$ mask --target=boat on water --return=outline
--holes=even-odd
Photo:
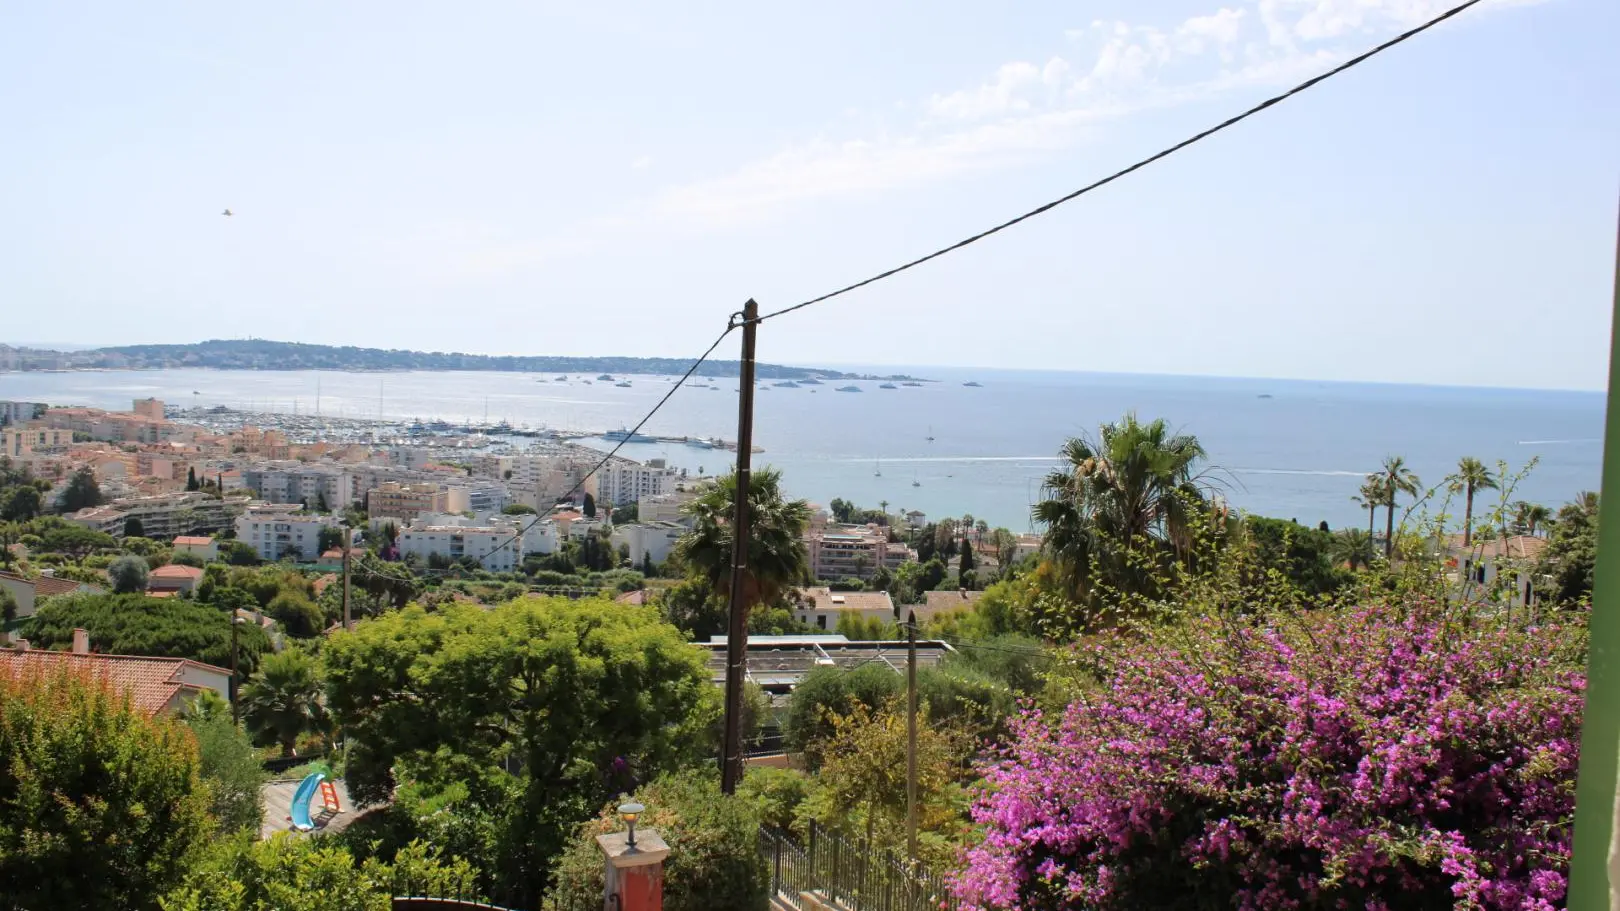
[[[568,378],[565,376],[557,376],[554,381],[557,382],[566,382]]]
[[[835,391],[849,393],[858,393],[863,391],[860,387],[852,385],[839,387]]]
[[[880,458],[875,461],[874,477],[882,477],[881,466],[881,460]]]
[[[905,381],[901,385],[909,387],[919,387],[923,385],[919,382],[909,381]]]
[[[600,381],[610,382],[614,381],[614,377],[609,374],[601,374],[596,379]]]
[[[631,431],[621,427],[620,429],[603,433],[602,437],[606,440],[618,442],[647,443],[655,443],[659,441],[654,437]]]
[[[615,383],[615,386],[619,388],[632,388],[632,383],[628,381],[620,381]]]
[[[1258,395],[1258,399],[1272,399],[1274,396],[1268,393],[1263,393]]]
[[[976,381],[968,381],[961,384],[965,387],[972,387],[977,388],[982,387],[982,384]]]
[[[895,384],[891,383],[882,383],[878,388],[882,389],[893,390],[898,388]]]
[[[799,388],[800,384],[792,380],[788,380],[786,381],[778,382],[773,385],[779,388]]]
[[[932,442],[936,439],[932,433],[932,429],[930,424],[928,431],[928,434],[926,438],[927,442]]]
[[[918,487],[922,486],[919,480],[915,480],[911,483],[913,487]]]
[[[798,380],[799,385],[821,385],[822,383],[819,379],[813,378],[806,378]]]
[[[709,440],[698,438],[687,439],[685,444],[701,449],[714,449],[714,443]]]

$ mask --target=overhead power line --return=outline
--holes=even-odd
[[[1049,211],[1133,173],[1231,127],[1364,62],[1458,15],[1483,0],[1468,0],[1431,19],[1380,44],[1375,47],[1211,127],[1092,183],[976,234],[893,268],[811,299],[764,314],[759,318],[761,322],[818,304],[891,277],[970,245]]]

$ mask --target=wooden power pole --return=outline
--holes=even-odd
[[[722,792],[729,795],[734,793],[743,773],[742,715],[747,644],[747,619],[753,592],[747,563],[750,526],[749,503],[755,375],[755,354],[758,305],[751,298],[745,305],[742,315],[742,348],[740,368],[738,437],[737,441],[735,510],[732,524],[733,538],[732,567],[730,583],[724,734],[722,749]]]
[[[907,764],[906,773],[907,839],[908,861],[915,862],[917,851],[917,737],[918,706],[917,685],[917,628],[914,611],[908,611],[907,632]]]

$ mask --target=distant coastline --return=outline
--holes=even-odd
[[[252,339],[246,340],[211,340],[196,343],[107,347],[72,351],[0,345],[0,370],[24,371],[107,370],[145,370],[199,368],[231,370],[456,371],[654,375],[681,375],[691,366],[690,361],[675,358],[487,355],[321,345]],[[755,370],[759,379],[887,380],[929,382],[921,378],[902,374],[884,375],[853,373],[828,369],[758,363]],[[707,360],[694,373],[701,377],[738,377],[738,360]]]

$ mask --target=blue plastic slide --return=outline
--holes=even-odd
[[[302,780],[295,792],[290,809],[291,820],[294,828],[300,831],[311,831],[314,827],[310,813],[311,802],[325,776],[321,773],[314,773]]]

